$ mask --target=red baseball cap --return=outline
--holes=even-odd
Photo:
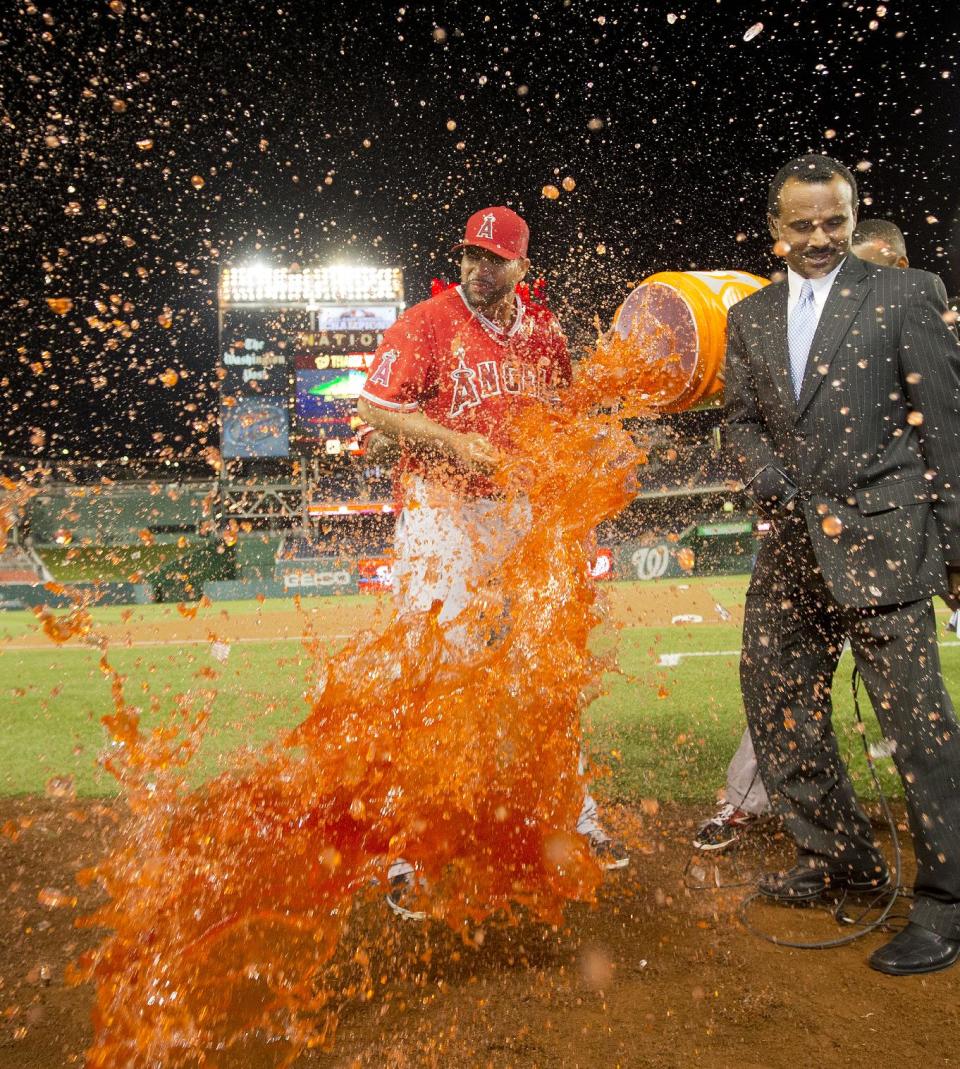
[[[504,206],[495,206],[480,210],[472,215],[467,222],[463,240],[453,247],[454,252],[466,246],[479,246],[505,259],[510,260],[526,257],[529,243],[529,228],[523,219],[515,212]]]

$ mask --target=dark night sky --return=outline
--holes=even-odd
[[[181,456],[215,444],[216,272],[222,262],[322,263],[333,259],[404,267],[409,302],[426,297],[431,276],[452,273],[445,253],[473,209],[505,201],[523,213],[532,227],[534,266],[549,279],[549,299],[574,339],[585,338],[596,313],[606,322],[630,283],[660,269],[740,267],[767,274],[773,266],[763,225],[766,183],[780,164],[803,151],[826,151],[852,166],[863,161],[861,216],[893,217],[906,232],[913,265],[941,272],[951,292],[960,291],[960,248],[957,244],[960,9],[956,3],[712,0],[639,4],[546,0],[523,5],[248,2],[182,4],[123,0],[45,5],[38,1],[0,15],[0,147],[4,252],[0,268],[3,320],[1,453],[25,456]],[[549,202],[540,189],[570,175],[577,189]],[[71,297],[73,310],[57,316],[45,302],[50,297]],[[173,388],[157,381],[167,368],[182,375]],[[765,28],[748,43],[743,33],[757,21]]]

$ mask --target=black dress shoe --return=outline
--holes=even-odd
[[[885,866],[879,867],[873,872],[854,873],[821,864],[813,865],[806,861],[802,861],[786,872],[767,873],[758,881],[758,890],[764,896],[782,902],[800,902],[814,899],[831,890],[844,890],[856,893],[872,892],[885,888],[890,882],[889,872]]]
[[[874,952],[869,959],[869,965],[874,969],[890,975],[907,975],[928,973],[943,970],[954,964],[960,957],[960,940],[949,939],[911,922],[889,942]]]

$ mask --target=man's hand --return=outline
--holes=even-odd
[[[458,434],[453,446],[457,459],[466,467],[473,471],[483,474],[490,474],[502,464],[502,457],[500,452],[487,437],[475,432]]]
[[[380,431],[374,430],[366,435],[364,445],[367,461],[371,465],[389,467],[396,463],[401,454],[400,445],[395,438]]]

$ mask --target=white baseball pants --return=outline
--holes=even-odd
[[[523,498],[511,503],[490,499],[464,499],[427,485],[415,478],[410,486],[409,505],[401,510],[395,528],[394,542],[393,591],[399,613],[425,612],[437,601],[443,602],[437,622],[450,625],[468,604],[472,587],[494,579],[500,561],[530,528],[531,518],[530,504]],[[601,832],[595,801],[586,788],[576,831],[583,836]],[[446,628],[446,635],[453,645],[469,642],[465,627],[454,624]],[[414,871],[408,863],[399,858],[389,869],[389,878]],[[580,773],[585,768],[581,756]]]

